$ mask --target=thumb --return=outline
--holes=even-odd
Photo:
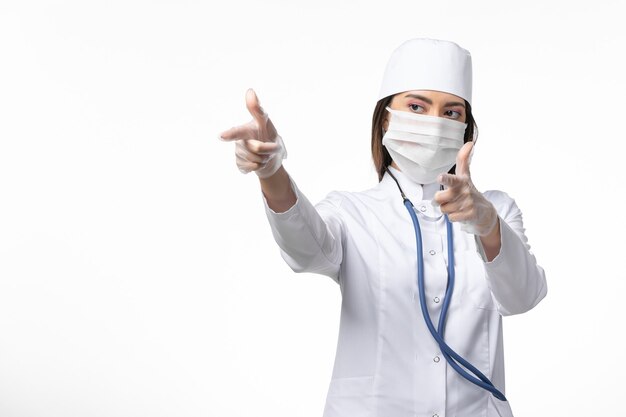
[[[264,125],[268,117],[264,110],[261,106],[258,98],[252,87],[246,91],[246,107],[250,113],[260,126]]]
[[[475,144],[471,141],[464,144],[457,154],[456,161],[456,175],[465,175],[470,176],[470,169],[469,171],[470,159],[474,145]]]

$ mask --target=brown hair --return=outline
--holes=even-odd
[[[383,123],[386,113],[386,109],[390,104],[394,96],[394,94],[378,101],[374,110],[372,122],[372,139],[371,144],[372,156],[375,167],[378,174],[379,181],[381,181],[387,168],[391,163],[392,159],[386,148],[382,145],[383,131]],[[466,121],[467,125],[464,138],[464,143],[474,140],[478,134],[478,128],[471,111],[471,106],[465,99],[466,113]],[[450,169],[449,173],[454,174],[456,165]]]

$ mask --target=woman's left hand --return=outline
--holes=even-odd
[[[474,186],[471,180],[469,168],[470,159],[474,144],[473,142],[466,142],[459,151],[456,158],[456,175],[445,173],[439,176],[438,181],[445,186],[446,190],[438,191],[435,195],[433,201],[440,206],[441,211],[448,215],[449,221],[462,223],[461,230],[480,236],[487,236],[496,231],[498,223],[498,216],[494,207]]]

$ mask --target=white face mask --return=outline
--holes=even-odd
[[[402,172],[412,180],[421,184],[428,184],[434,182],[439,174],[449,171],[456,162],[456,155],[464,143],[464,135],[467,124],[457,121],[440,117],[430,116],[403,111],[394,110],[386,107],[390,114],[389,126],[383,137],[382,143],[387,149],[390,155]]]

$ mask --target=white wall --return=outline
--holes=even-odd
[[[504,320],[508,395],[517,417],[544,415],[613,415],[622,408],[625,342],[623,337],[624,251],[624,109],[625,81],[623,12],[620,1],[397,1],[393,2],[195,1],[1,1],[0,6],[0,416],[321,416],[334,358],[341,300],[338,286],[325,276],[293,274],[281,259],[264,216],[256,176],[240,174],[234,164],[233,145],[218,141],[218,132],[251,119],[244,106],[245,89],[253,86],[290,150],[285,166],[314,203],[333,190],[361,190],[377,183],[368,154],[370,120],[384,66],[392,50],[406,39],[419,36],[454,40],[472,52],[475,73],[473,106],[481,134],[472,165],[473,178],[479,189],[503,189],[516,199],[523,211],[532,249],[548,273],[549,295],[533,312]]]

